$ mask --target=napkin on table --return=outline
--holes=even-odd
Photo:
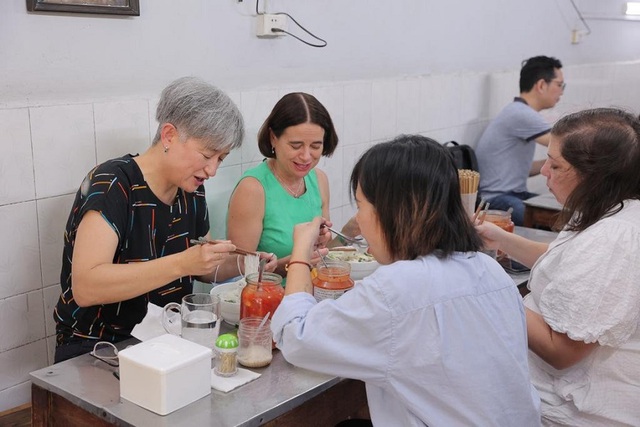
[[[217,376],[212,368],[211,373],[211,388],[224,392],[228,392],[261,376],[261,374],[242,368],[238,368],[236,375],[228,377]]]
[[[134,326],[130,334],[141,341],[144,341],[163,335],[167,333],[162,324],[162,316],[163,308],[149,302],[146,315],[143,319],[142,322]]]

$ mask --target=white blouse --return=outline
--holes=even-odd
[[[603,426],[629,425],[640,426],[640,304],[640,200],[628,200],[621,211],[598,222],[580,233],[563,231],[533,267],[529,285],[531,292],[525,299],[525,306],[542,315],[553,330],[566,334],[572,339],[590,343],[597,342],[601,345],[577,365],[558,371],[531,352],[529,360],[532,379],[541,396],[544,425]]]

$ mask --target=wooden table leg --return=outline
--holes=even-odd
[[[46,390],[32,383],[32,427],[54,426],[75,427],[106,427],[114,425],[105,420],[83,409],[64,398],[56,394]]]
[[[341,421],[352,418],[370,419],[364,383],[357,380],[345,379],[328,390],[313,398],[275,419],[262,425],[269,427],[298,426],[310,425],[325,426],[333,426]]]

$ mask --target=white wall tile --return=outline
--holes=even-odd
[[[35,186],[30,129],[29,124],[29,109],[8,109],[0,111],[0,128],[3,134],[0,143],[2,155],[0,157],[0,169],[2,177],[0,181],[0,205],[25,201],[35,199]]]
[[[94,104],[94,111],[97,163],[101,163],[110,159],[120,157],[126,154],[141,154],[149,148],[151,141],[149,137],[150,132],[149,115],[149,106],[147,101],[137,101],[98,103]]]
[[[224,160],[223,164],[225,167],[242,164],[242,147],[240,147],[231,151],[228,156]],[[226,94],[232,99],[232,100],[241,111],[241,92],[230,92]],[[247,142],[247,139],[245,138],[242,145],[252,143],[257,145],[257,142]],[[246,132],[246,121],[243,115],[243,120],[245,120],[245,134]]]
[[[339,139],[339,146],[344,144],[343,138],[344,136],[344,94],[342,85],[333,85],[329,86],[321,86],[314,89],[314,96],[320,101],[330,114],[335,129]]]
[[[150,145],[153,140],[155,136],[158,129],[159,124],[155,118],[156,114],[156,110],[159,102],[159,96],[148,100],[147,100],[149,116],[148,115],[149,125],[149,137]]]
[[[0,233],[5,241],[11,244],[0,245],[0,299],[9,297],[37,289],[42,287],[38,238],[38,230],[36,210],[36,201],[0,206]]]
[[[342,200],[341,205],[349,205],[350,201],[349,199],[348,182],[351,172],[353,168],[361,156],[371,145],[370,143],[362,143],[360,144],[347,146],[343,147],[343,185],[344,189],[342,195]]]
[[[53,312],[55,307],[57,303],[61,292],[61,288],[60,284],[53,284],[55,285],[48,286],[43,289],[44,307],[45,333],[46,337],[55,337],[56,332],[55,329],[55,322],[53,316]]]
[[[226,218],[228,209],[228,205],[231,194],[241,176],[242,171],[240,165],[224,167],[219,168],[215,176],[205,182],[205,189],[210,221],[210,235],[214,238],[226,238]]]
[[[0,390],[5,390],[9,388],[23,383],[29,380],[29,373],[42,368],[48,366],[47,353],[47,348],[45,340],[41,339],[32,343],[22,346],[0,353],[0,371],[2,374],[0,377]]]
[[[242,101],[241,105],[241,109],[245,122],[246,133],[242,148],[242,163],[258,162],[263,159],[263,155],[259,152],[257,142],[257,136],[259,129],[272,110],[277,101],[280,99],[278,90],[266,90],[262,91],[256,91],[242,92],[241,97]]]
[[[47,366],[53,365],[55,360],[56,337],[55,335],[54,335],[50,336],[45,339],[47,348]]]
[[[330,198],[330,209],[342,205],[343,193],[345,190],[345,173],[343,163],[343,147],[338,146],[331,157],[322,157],[317,167],[322,170],[327,176],[329,182]]]
[[[457,89],[461,95],[460,104],[459,123],[466,123],[482,119],[489,113],[489,103],[490,95],[487,91],[488,87],[488,75],[477,73],[467,73],[460,75]]]
[[[37,200],[39,232],[39,240],[41,260],[43,285],[47,286],[55,283],[59,283],[61,269],[65,227],[75,196],[73,194]]]
[[[371,139],[375,141],[391,139],[396,136],[397,95],[397,85],[395,80],[385,80],[372,83],[371,118]]]
[[[0,301],[0,336],[3,338],[0,341],[0,352],[2,352],[40,340],[45,337],[44,309],[43,293],[42,290],[38,290],[1,300]]]
[[[31,382],[29,381],[4,390],[0,391],[0,412],[14,408],[25,404],[31,402]]]
[[[420,84],[420,116],[421,128],[420,133],[429,135],[429,132],[442,126],[438,121],[437,118],[439,114],[438,110],[440,107],[438,97],[437,78],[430,75],[422,78]]]
[[[35,172],[36,194],[37,198],[49,197],[76,191],[86,173],[96,165],[95,140],[93,117],[93,109],[91,104],[45,107],[35,107],[30,110]]]
[[[422,123],[420,113],[420,107],[421,103],[420,92],[421,80],[417,78],[401,79],[397,83],[397,100],[396,123],[396,130],[398,134],[412,134],[419,133],[422,129]]]
[[[370,141],[371,137],[372,93],[372,84],[369,82],[358,82],[344,85],[344,134],[342,138],[343,146],[357,144]]]

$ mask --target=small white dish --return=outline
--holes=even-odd
[[[234,326],[239,323],[240,315],[240,300],[242,288],[246,285],[246,279],[242,278],[236,281],[217,285],[212,288],[210,292],[211,295],[220,295],[220,314],[224,321],[229,324]]]

